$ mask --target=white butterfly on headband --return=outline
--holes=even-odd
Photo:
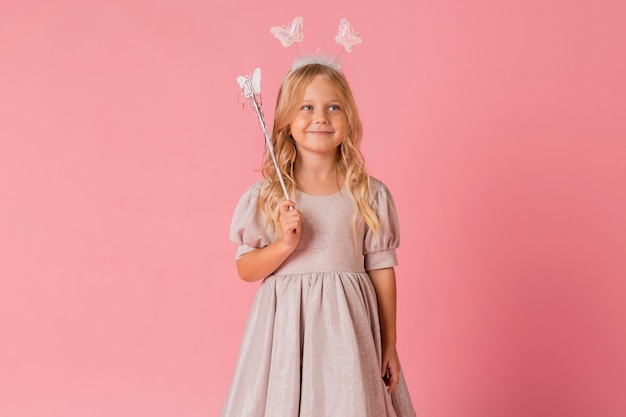
[[[290,45],[295,42],[301,42],[303,39],[302,29],[303,25],[303,19],[301,16],[297,16],[289,25],[285,26],[275,26],[270,29],[270,31],[276,38],[280,40],[282,45],[285,47],[291,46]]]
[[[237,77],[237,82],[243,91],[244,97],[249,98],[253,97],[256,94],[260,94],[261,90],[260,84],[261,80],[261,72],[260,68],[256,68],[252,74],[247,76],[241,76]]]
[[[358,36],[358,32],[354,32],[354,29],[350,25],[346,18],[340,20],[339,30],[335,38],[335,42],[343,46],[347,52],[351,52],[352,47],[361,43],[362,39]]]

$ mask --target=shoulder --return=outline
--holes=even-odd
[[[375,198],[380,195],[387,196],[392,196],[388,188],[382,181],[377,178],[370,175],[369,178],[369,183],[371,195]]]
[[[267,182],[263,179],[256,182],[251,185],[243,192],[238,201],[236,209],[237,212],[245,211],[247,207],[251,206],[256,208],[256,205],[259,199],[260,193],[263,188],[267,186]]]
[[[266,187],[268,184],[266,180],[262,179],[250,185],[244,192],[242,196],[243,197],[247,197],[258,196],[262,189]]]
[[[267,187],[268,183],[266,179],[262,179],[252,184],[248,187],[248,191],[251,191],[258,192],[264,188]]]
[[[373,176],[369,175],[369,182],[370,188],[373,194],[376,194],[377,190],[382,186],[383,187],[385,186],[383,182],[377,178]]]
[[[382,209],[382,207],[386,207],[391,210],[395,210],[395,201],[393,196],[391,192],[384,182],[374,177],[370,176],[369,178],[370,184],[370,193],[371,197],[370,204],[374,210],[378,211]]]

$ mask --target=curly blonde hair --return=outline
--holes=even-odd
[[[294,167],[297,151],[291,136],[290,124],[294,119],[309,84],[318,76],[323,77],[334,86],[347,119],[346,137],[337,149],[337,160],[338,178],[344,178],[346,187],[355,204],[355,212],[353,218],[353,229],[360,217],[370,229],[376,232],[379,226],[379,219],[370,204],[371,194],[369,178],[360,149],[362,134],[362,126],[351,90],[345,76],[339,71],[324,64],[307,64],[287,74],[278,93],[271,139],[277,161],[291,199],[293,199],[298,185],[294,174]],[[268,185],[261,190],[259,201],[259,208],[263,214],[267,225],[273,224],[277,239],[280,237],[279,212],[279,203],[285,198],[268,150],[266,147],[262,169],[262,173]]]

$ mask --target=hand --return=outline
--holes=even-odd
[[[285,245],[292,249],[296,248],[299,242],[301,234],[301,226],[303,218],[300,212],[295,207],[295,202],[288,200],[286,200],[279,204],[280,216],[279,220],[281,229],[281,239]]]
[[[395,346],[387,347],[388,348],[383,347],[382,360],[381,375],[385,384],[388,388],[389,395],[393,392],[399,383],[400,366],[398,355]]]

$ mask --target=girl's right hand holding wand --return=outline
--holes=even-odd
[[[285,246],[293,251],[297,246],[299,242],[301,234],[301,227],[303,218],[300,212],[295,207],[295,202],[288,200],[284,200],[279,206],[280,214],[281,238],[279,239]]]
[[[265,278],[273,273],[297,247],[300,240],[303,217],[300,212],[296,209],[293,201],[286,200],[279,204],[280,216],[281,237],[269,245],[263,248],[250,251],[237,260],[237,268],[240,278],[251,283]]]

